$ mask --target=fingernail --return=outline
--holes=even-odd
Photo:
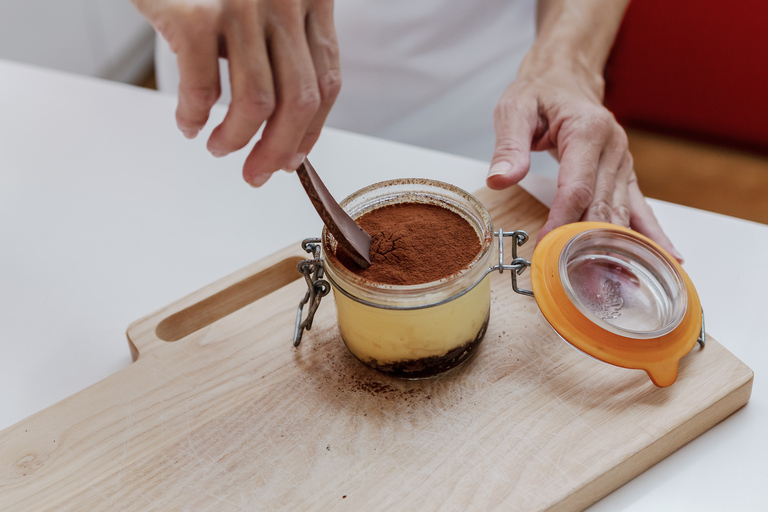
[[[507,175],[512,171],[512,167],[510,163],[506,161],[500,161],[493,165],[489,170],[488,174],[488,178],[495,176]]]
[[[304,160],[306,156],[304,153],[297,153],[292,157],[287,166],[284,167],[283,170],[290,172],[294,171]]]
[[[217,149],[209,149],[209,151],[214,157],[219,158],[223,157],[229,154],[229,152],[223,150]]]
[[[183,134],[186,138],[191,139],[195,138],[199,132],[199,130],[191,129],[181,129],[181,130]]]
[[[248,183],[253,187],[259,187],[263,185],[268,181],[271,176],[271,173],[265,173],[261,174],[256,174]]]
[[[675,248],[671,248],[670,253],[681,265],[684,261],[684,259],[682,256]]]

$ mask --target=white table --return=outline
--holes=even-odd
[[[175,98],[128,86],[0,61],[0,344],[0,430],[96,382],[131,363],[124,331],[130,322],[295,241],[319,234],[321,224],[295,176],[280,172],[263,189],[252,189],[239,178],[244,151],[217,161],[205,151],[205,141],[213,123],[223,118],[223,109],[215,109],[208,127],[197,140],[188,141],[176,130],[174,120]],[[768,495],[768,391],[768,338],[766,334],[768,277],[768,226],[651,200],[656,214],[686,260],[685,267],[696,285],[706,313],[707,331],[756,372],[752,399],[745,408],[591,507],[592,511],[766,510]],[[402,176],[424,176],[451,182],[470,191],[483,187],[487,163],[327,129],[310,156],[337,199],[375,181]],[[529,178],[524,185],[544,200],[552,191],[551,181]]]

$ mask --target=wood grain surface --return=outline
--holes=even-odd
[[[613,367],[584,356],[559,339],[540,314],[533,299],[512,293],[508,274],[493,276],[491,324],[475,358],[440,378],[421,381],[393,380],[364,367],[347,352],[337,332],[332,296],[324,298],[313,326],[297,349],[291,345],[296,308],[307,287],[294,266],[302,256],[298,243],[134,323],[127,332],[137,361],[108,378],[0,433],[0,511],[197,510],[582,510],[745,405],[751,393],[752,371],[712,338],[681,361],[679,380],[669,388],[656,388],[643,372]],[[480,191],[477,196],[491,211],[496,229],[526,229],[534,240],[546,217],[546,209],[518,187],[504,192]],[[530,259],[532,242],[520,252]]]

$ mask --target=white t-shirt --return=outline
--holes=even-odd
[[[535,0],[335,0],[335,25],[339,42],[342,76],[342,89],[326,125],[488,161],[492,155],[494,145],[493,110],[503,91],[514,80],[521,61],[535,38]],[[174,57],[165,42],[158,38],[157,57],[157,76],[160,89],[175,93],[178,86],[178,74]],[[556,173],[556,163],[549,156],[535,157],[534,169]],[[222,62],[223,95],[221,101],[230,102],[226,63]]]

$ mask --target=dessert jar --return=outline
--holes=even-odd
[[[461,270],[436,281],[410,285],[381,284],[359,276],[344,266],[336,256],[337,242],[329,231],[324,228],[320,245],[325,278],[331,284],[336,304],[339,331],[349,351],[364,364],[386,374],[403,378],[427,378],[449,370],[470,358],[485,335],[489,319],[490,305],[490,281],[487,273],[491,265],[493,236],[490,216],[484,206],[467,192],[446,183],[421,179],[401,179],[376,184],[360,190],[339,203],[351,217],[356,218],[381,207],[403,203],[419,203],[440,206],[460,215],[476,231],[481,251]],[[451,240],[445,240],[444,250],[451,251]]]
[[[580,222],[559,227],[546,235],[535,248],[530,262],[517,256],[517,249],[529,240],[525,231],[493,231],[488,212],[471,194],[441,182],[411,179],[379,183],[358,191],[340,204],[354,218],[380,207],[401,202],[424,202],[438,205],[458,213],[474,227],[481,243],[481,251],[463,270],[434,282],[408,286],[386,285],[365,280],[340,264],[335,257],[336,242],[325,229],[321,239],[305,239],[303,246],[315,256],[298,264],[309,288],[298,309],[293,346],[299,345],[303,331],[310,328],[321,297],[333,290],[337,305],[339,331],[351,353],[368,366],[397,377],[422,378],[436,375],[457,366],[471,356],[484,336],[489,320],[490,292],[489,273],[509,271],[514,292],[533,297],[547,322],[562,339],[587,355],[619,367],[644,370],[655,385],[666,388],[677,380],[679,362],[697,343],[703,348],[706,340],[702,308],[695,287],[679,263],[654,241],[628,228],[600,222]],[[518,289],[517,276],[529,269],[532,291]],[[505,264],[504,239],[512,238],[511,260]],[[303,305],[310,304],[306,320],[302,320]],[[451,241],[446,239],[445,250],[451,250]]]

